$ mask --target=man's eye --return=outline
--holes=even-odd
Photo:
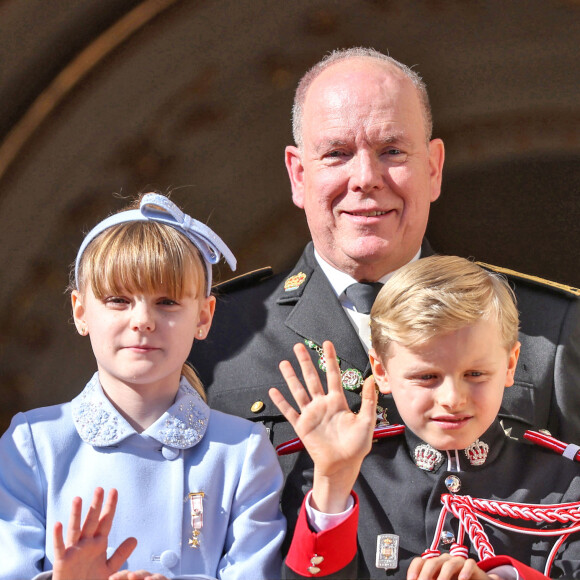
[[[394,156],[403,154],[403,153],[400,149],[392,148],[390,149],[388,149],[387,153]]]
[[[343,153],[340,151],[334,150],[336,151],[331,151],[328,155],[328,157],[334,158],[341,157]]]

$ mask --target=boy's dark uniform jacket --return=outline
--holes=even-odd
[[[407,429],[405,434],[377,441],[363,463],[355,488],[359,502],[358,549],[339,528],[320,534],[310,533],[301,518],[287,562],[293,569],[286,568],[284,577],[313,576],[307,572],[314,553],[325,558],[317,565],[320,570],[314,577],[332,576],[338,578],[391,578],[404,579],[411,560],[431,546],[441,508],[441,495],[450,493],[444,481],[451,474],[459,478],[462,486],[456,494],[492,500],[537,504],[550,504],[580,501],[580,464],[564,458],[549,450],[508,438],[497,420],[480,439],[489,445],[489,455],[482,466],[471,466],[463,452],[459,451],[460,472],[448,472],[446,452],[443,461],[432,473],[421,469],[413,461],[413,450],[423,442]],[[503,530],[480,521],[497,556],[508,556],[538,571],[543,571],[551,548],[556,543],[557,537],[542,538]],[[580,577],[580,534],[575,533],[559,549],[550,577],[571,579]],[[399,534],[398,568],[386,571],[375,567],[377,534]],[[560,528],[567,524],[544,524],[503,517],[493,516],[510,524],[528,528]],[[457,535],[457,520],[448,515],[443,529]],[[469,548],[469,556],[478,559],[466,535],[465,546]],[[440,544],[436,547],[444,554],[450,547]],[[523,579],[531,575],[524,573]]]
[[[295,343],[308,339],[320,346],[326,339],[333,342],[343,370],[351,368],[358,369],[366,376],[371,372],[368,358],[357,334],[314,256],[313,245],[309,243],[294,269],[289,273],[273,276],[269,270],[255,272],[218,287],[216,313],[208,339],[196,341],[190,358],[208,392],[209,404],[215,409],[263,422],[270,431],[274,446],[295,437],[295,433],[270,400],[268,394],[269,387],[278,387],[288,400],[292,399],[278,369],[278,362],[284,359],[294,360],[292,348]],[[573,292],[557,288],[516,275],[507,274],[508,278],[516,293],[521,319],[521,354],[516,373],[514,386],[506,390],[500,415],[506,428],[512,427],[512,434],[519,436],[528,428],[547,428],[555,436],[567,442],[580,442],[580,302]],[[308,454],[303,452],[279,458],[287,480],[281,503],[292,531],[303,496],[304,472],[312,468]],[[379,405],[387,408],[390,423],[400,422],[390,397],[380,396]],[[352,409],[357,410],[360,398],[357,393],[345,392]],[[421,256],[434,253],[425,241]],[[318,362],[318,354],[312,349],[312,357]],[[286,283],[295,275],[294,284]]]

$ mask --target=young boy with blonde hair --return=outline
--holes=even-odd
[[[514,440],[505,433],[497,417],[505,387],[512,386],[519,354],[518,315],[513,293],[503,278],[465,259],[449,256],[434,256],[416,261],[400,269],[382,288],[371,312],[372,346],[369,352],[375,384],[382,393],[391,393],[405,427],[395,426],[375,429],[376,394],[371,379],[364,384],[359,414],[353,414],[346,403],[334,349],[329,341],[323,345],[329,386],[325,393],[305,345],[294,347],[307,388],[302,385],[287,360],[279,365],[299,412],[274,388],[270,396],[293,427],[314,461],[314,475],[305,474],[304,488],[312,485],[302,509],[286,563],[286,576],[431,579],[542,578],[551,573],[556,577],[580,577],[580,542],[568,542],[568,534],[578,528],[580,500],[580,472],[578,466],[545,449]],[[574,460],[575,448],[566,453]]]

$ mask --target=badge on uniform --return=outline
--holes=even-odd
[[[304,272],[300,272],[295,275],[290,277],[285,281],[284,286],[284,291],[287,292],[293,291],[299,288],[303,284],[307,277],[307,276]]]
[[[376,565],[377,568],[388,569],[394,569],[398,567],[398,558],[399,536],[394,534],[382,534],[377,536]]]

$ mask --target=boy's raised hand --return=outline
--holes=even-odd
[[[361,406],[358,414],[354,414],[349,408],[342,388],[341,377],[335,350],[331,342],[327,341],[322,345],[327,367],[327,395],[324,390],[306,347],[300,343],[295,345],[294,352],[300,365],[306,386],[302,385],[290,363],[286,361],[280,362],[280,370],[301,413],[295,410],[278,390],[272,387],[269,392],[271,399],[295,430],[314,462],[314,476],[312,502],[314,508],[326,513],[341,513],[346,507],[348,498],[358,475],[362,461],[371,449],[373,429],[376,423],[376,395],[373,378],[368,379],[363,386]]]
[[[103,488],[96,488],[91,505],[81,529],[82,500],[79,496],[73,499],[70,517],[67,530],[66,545],[63,538],[63,525],[59,522],[55,524],[53,533],[54,553],[53,580],[93,580],[108,579],[110,575],[117,571],[134,550],[138,541],[134,538],[127,538],[117,549],[111,558],[107,559],[108,536],[111,529],[116,509],[118,494],[116,489],[110,490],[103,508],[104,492]]]
[[[497,575],[493,574],[489,575],[478,567],[474,559],[468,559],[458,556],[454,557],[448,554],[444,554],[435,558],[423,559],[419,556],[413,560],[410,565],[407,574],[407,580],[501,580]]]

